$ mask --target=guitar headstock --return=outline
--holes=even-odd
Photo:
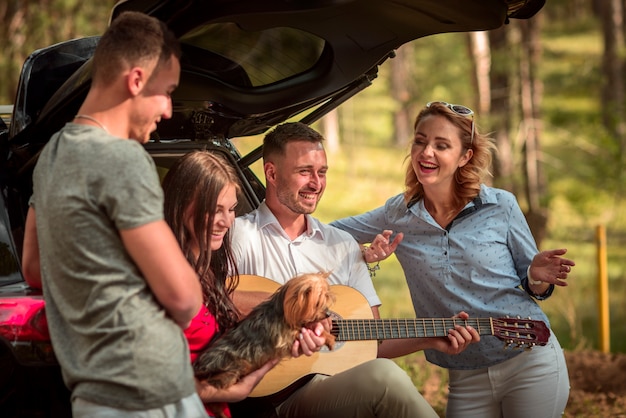
[[[514,346],[520,348],[531,349],[534,345],[539,345],[543,346],[547,344],[550,336],[550,330],[543,321],[518,318],[505,318],[493,318],[493,335],[504,341],[507,347]]]

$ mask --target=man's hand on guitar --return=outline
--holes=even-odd
[[[473,327],[469,326],[455,325],[455,329],[450,329],[447,337],[433,339],[435,346],[432,348],[447,354],[458,354],[465,350],[470,344],[480,341],[480,335]],[[463,311],[452,317],[464,320],[469,319],[469,315]]]
[[[330,331],[332,326],[332,320],[328,318],[310,325],[310,328],[302,328],[298,338],[294,343],[292,350],[292,356],[295,358],[303,354],[310,357],[313,353],[320,351],[322,347],[326,344],[326,338],[322,335],[324,330]]]

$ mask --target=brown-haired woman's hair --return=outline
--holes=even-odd
[[[173,231],[187,259],[199,276],[202,288],[204,302],[211,313],[215,316],[221,331],[231,328],[238,321],[239,313],[230,296],[238,284],[238,275],[231,247],[230,229],[225,235],[222,246],[217,251],[211,251],[210,244],[218,197],[224,188],[233,184],[239,193],[240,187],[236,173],[233,167],[225,158],[207,151],[194,151],[183,156],[170,168],[163,181],[165,219]],[[192,206],[192,231],[187,227],[185,221],[186,211]],[[195,238],[199,248],[198,257],[191,249]]]
[[[466,165],[457,169],[455,173],[455,205],[462,208],[479,194],[481,184],[487,176],[491,175],[490,171],[493,155],[496,149],[492,139],[486,135],[480,134],[473,117],[469,117],[456,113],[442,102],[434,102],[428,106],[424,107],[417,116],[414,125],[414,132],[422,120],[429,116],[442,116],[458,128],[462,145],[464,150],[473,149],[473,155]],[[404,199],[409,207],[425,197],[422,185],[419,181],[410,161],[406,171]],[[410,155],[406,158],[410,160]]]

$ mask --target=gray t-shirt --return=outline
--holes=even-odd
[[[67,385],[74,395],[96,403],[127,409],[150,409],[177,401],[195,392],[187,344],[181,329],[172,321],[154,297],[141,273],[126,251],[119,235],[119,230],[130,229],[163,219],[163,196],[153,160],[138,142],[111,136],[94,127],[69,123],[44,147],[34,171],[31,205],[35,206],[46,310],[52,342]]]

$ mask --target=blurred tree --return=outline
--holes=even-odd
[[[389,83],[390,87],[390,94],[396,105],[393,117],[393,131],[394,145],[401,147],[406,146],[413,137],[412,129],[414,116],[411,101],[412,96],[411,67],[414,61],[413,51],[414,47],[414,43],[408,43],[399,48],[396,52],[395,58],[391,60],[390,65]]]
[[[86,2],[79,0],[1,0],[0,5],[0,44],[3,49],[0,55],[0,86],[0,104],[9,104],[13,102],[22,64],[30,53],[36,50],[62,41],[78,37],[102,34],[107,25],[112,7],[117,1],[113,0],[108,0],[101,2]]]
[[[23,52],[26,39],[24,32],[27,29],[24,4],[18,0],[6,0],[0,4],[0,45],[2,45],[3,51],[0,55],[0,85],[0,104],[12,103],[19,76],[20,69],[25,57]]]
[[[617,158],[617,167],[626,167],[626,137],[625,104],[624,83],[623,79],[624,67],[623,56],[624,52],[624,7],[621,0],[606,0],[600,3],[600,13],[602,24],[602,30],[604,42],[603,65],[604,81],[602,89],[601,107],[603,124],[608,131],[615,139],[618,144],[619,154]],[[617,176],[623,176],[622,170],[618,170]],[[622,181],[618,178],[617,184],[621,185]]]
[[[483,31],[479,32],[471,32],[467,34],[469,48],[472,58],[473,75],[472,80],[474,89],[477,93],[475,103],[473,106],[477,113],[486,115],[490,113],[491,107],[491,84],[490,80],[491,64],[491,52],[488,32]]]
[[[494,181],[496,185],[517,194],[514,179],[515,166],[512,140],[510,136],[512,121],[510,85],[512,74],[508,35],[511,27],[502,27],[489,33],[489,37],[491,56],[490,87],[490,110],[489,119],[491,123],[491,128],[495,133],[495,140],[498,147],[498,153],[495,158],[493,170],[494,176]]]
[[[532,19],[517,22],[521,35],[521,45],[518,76],[519,80],[519,94],[521,106],[521,134],[524,145],[525,196],[528,204],[526,215],[530,227],[539,246],[545,236],[548,218],[547,213],[548,202],[546,198],[546,180],[543,174],[541,162],[541,104],[543,92],[542,81],[538,74],[538,70],[541,60],[541,25],[543,15],[539,14]]]
[[[334,110],[325,115],[322,119],[322,123],[324,136],[326,140],[326,144],[325,148],[331,153],[335,153],[339,150],[340,146],[339,139],[339,121],[338,110],[334,108]]]

